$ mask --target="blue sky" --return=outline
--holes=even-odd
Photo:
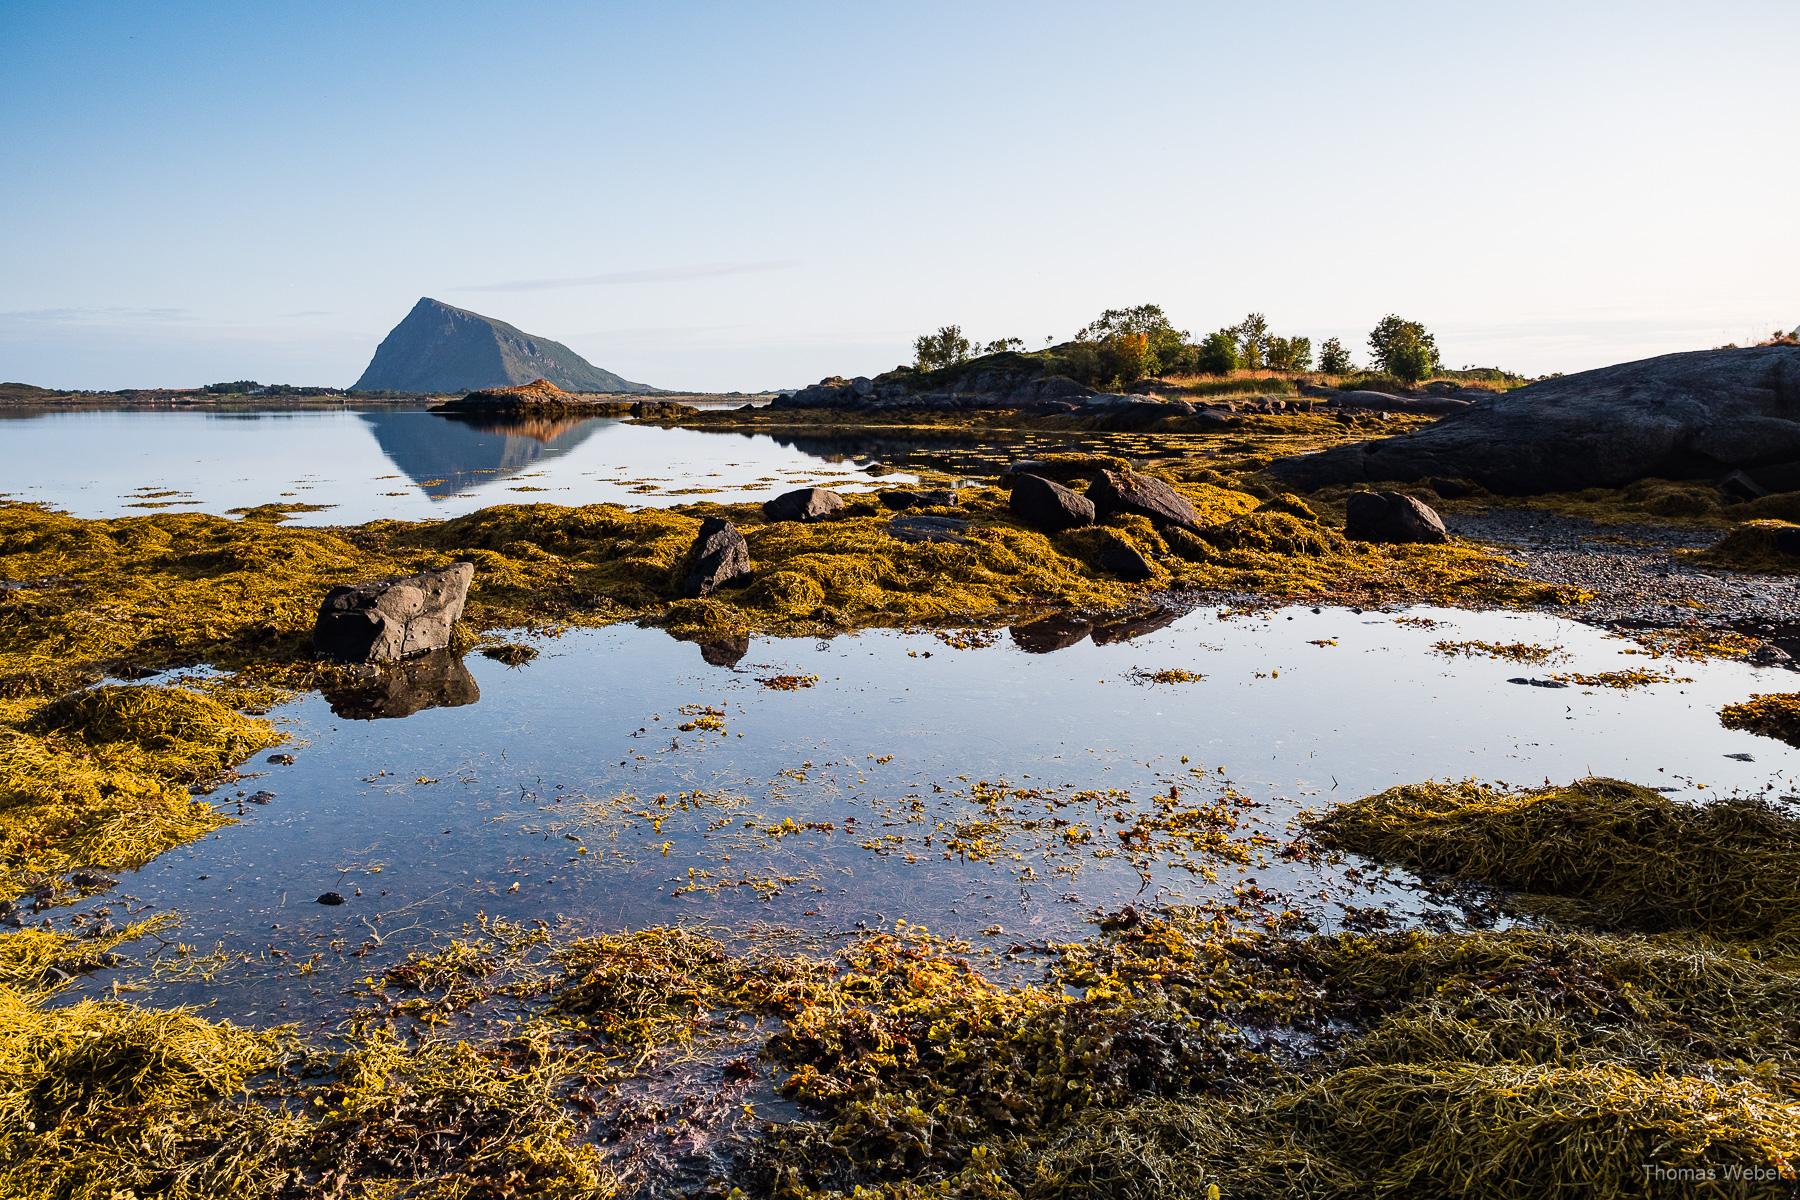
[[[0,377],[68,387],[187,384],[234,378],[348,384],[419,295],[431,295],[566,342],[600,365],[659,386],[722,389],[789,385],[894,366],[919,331],[954,321],[976,336],[1066,337],[1104,307],[1155,301],[1196,332],[1263,310],[1277,331],[1363,343],[1368,327],[1390,310],[1427,322],[1449,361],[1566,371],[1800,325],[1800,5],[1788,0],[1697,3],[1098,3],[218,4],[3,0],[0,20]]]

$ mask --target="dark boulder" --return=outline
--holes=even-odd
[[[1096,430],[1111,432],[1137,432],[1166,426],[1170,422],[1195,415],[1196,408],[1191,402],[1177,399],[1171,400],[1143,398],[1136,398],[1122,403],[1098,403],[1091,405],[1093,412],[1089,425]]]
[[[1773,494],[1800,491],[1800,461],[1768,464],[1730,473],[1719,484],[1720,490],[1730,500],[1750,500]]]
[[[933,543],[974,544],[967,534],[969,522],[961,519],[925,514],[892,517],[887,526],[889,534],[904,542],[913,543],[929,542]]]
[[[1200,516],[1187,499],[1165,482],[1136,472],[1102,469],[1094,477],[1086,495],[1102,520],[1121,513],[1145,516],[1158,523],[1197,528],[1203,524]]]
[[[1093,524],[1096,518],[1095,505],[1086,497],[1057,483],[1033,474],[1016,474],[1011,477],[1010,511],[1022,521],[1041,532],[1052,533]]]
[[[684,561],[680,590],[681,596],[689,598],[706,597],[718,588],[743,583],[751,574],[751,562],[747,543],[742,535],[729,521],[714,516],[705,519]]]
[[[474,571],[472,564],[462,563],[413,575],[333,588],[325,598],[318,613],[313,640],[316,653],[342,663],[388,663],[448,646],[455,623],[460,619]]]
[[[1547,380],[1478,401],[1418,431],[1279,461],[1269,471],[1289,485],[1310,489],[1336,484],[1389,480],[1416,481],[1434,477],[1468,479],[1492,491],[1511,495],[1623,485],[1644,478],[1717,478],[1731,471],[1800,460],[1800,346],[1771,345],[1668,355]]]
[[[904,511],[920,507],[946,507],[958,505],[958,492],[953,489],[926,489],[922,490],[900,489],[888,489],[880,492],[877,497],[883,506],[893,511]]]
[[[1443,543],[1449,539],[1442,521],[1433,509],[1411,496],[1396,492],[1358,492],[1350,495],[1346,502],[1346,536],[1353,540],[1387,543]]]
[[[1102,536],[1097,555],[1097,563],[1100,568],[1127,582],[1145,582],[1155,577],[1154,567],[1141,551],[1111,530],[1101,530]]]
[[[836,492],[814,487],[793,490],[766,502],[761,506],[764,516],[771,521],[790,521],[813,522],[821,520],[845,507],[846,500]]]

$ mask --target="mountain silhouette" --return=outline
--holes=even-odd
[[[478,389],[523,384],[542,378],[569,392],[651,393],[657,390],[594,366],[563,344],[526,333],[507,323],[423,297],[379,345],[371,361],[354,386],[355,390],[433,393],[460,393]]]

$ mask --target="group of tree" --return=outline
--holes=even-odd
[[[1236,325],[1225,327],[1209,335],[1194,349],[1193,368],[1201,373],[1223,375],[1235,370],[1270,370],[1302,372],[1313,369],[1313,346],[1310,338],[1300,336],[1284,337],[1273,333],[1264,314],[1253,312]]]
[[[1265,315],[1254,311],[1236,324],[1218,330],[1195,342],[1189,333],[1176,327],[1159,305],[1145,304],[1129,308],[1109,309],[1077,331],[1072,341],[1046,349],[1058,357],[1061,371],[1090,386],[1126,386],[1140,379],[1186,373],[1228,375],[1235,371],[1317,372],[1342,376],[1356,369],[1349,350],[1336,336],[1323,340],[1316,355],[1311,337],[1274,334]],[[1420,323],[1389,314],[1368,335],[1372,368],[1409,383],[1416,383],[1442,368],[1434,336]],[[964,335],[959,326],[949,325],[915,339],[915,368],[923,371],[955,366],[979,356],[1026,349],[1021,338],[1005,338],[979,345]]]
[[[970,340],[957,325],[946,325],[935,332],[919,336],[914,343],[915,360],[914,365],[918,370],[926,371],[959,365],[976,357],[1011,351],[1024,351],[1024,340],[1014,337],[1001,338],[979,345]]]
[[[340,390],[321,386],[280,384],[264,384],[254,380],[239,380],[219,382],[205,385],[198,389],[202,393],[212,395],[306,396],[329,395],[338,394]]]
[[[1371,354],[1378,368],[1408,383],[1414,383],[1441,369],[1441,361],[1434,337],[1422,324],[1391,314],[1382,319],[1368,337]]]

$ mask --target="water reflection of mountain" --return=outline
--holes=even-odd
[[[414,411],[364,411],[357,414],[366,423],[385,456],[431,499],[441,499],[476,485],[517,474],[548,455],[566,453],[582,443],[598,428],[612,422],[604,418],[581,419],[503,418],[471,414],[444,414]]]

